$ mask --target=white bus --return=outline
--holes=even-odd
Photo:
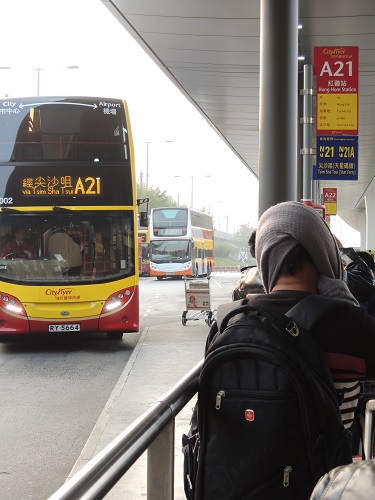
[[[201,276],[210,275],[214,265],[214,233],[212,216],[186,207],[170,207],[166,208],[155,208],[151,210],[150,225],[150,275],[155,276],[160,280],[166,277]]]

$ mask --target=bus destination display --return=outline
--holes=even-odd
[[[99,177],[85,177],[68,175],[62,176],[57,176],[38,176],[34,177],[26,176],[21,178],[21,190],[22,196],[30,197],[47,196],[86,196],[84,197],[99,196],[102,194],[102,179]]]

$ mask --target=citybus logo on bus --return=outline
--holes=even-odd
[[[57,290],[47,289],[45,293],[48,296],[53,296],[57,297],[68,296],[72,294],[73,290],[72,288],[60,288]]]

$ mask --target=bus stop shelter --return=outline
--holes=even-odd
[[[315,0],[240,0],[235,2],[162,0],[151,2],[144,0],[102,0],[124,27],[137,41],[203,116],[259,181],[259,215],[270,206],[280,201],[310,199],[316,203],[320,202],[323,188],[337,188],[337,213],[352,227],[361,232],[361,248],[375,249],[375,184],[374,179],[375,137],[375,3],[371,0]],[[314,47],[343,47],[359,48],[358,121],[358,180],[313,180],[310,175],[315,151],[313,98],[309,105],[305,96],[314,96],[313,63]]]

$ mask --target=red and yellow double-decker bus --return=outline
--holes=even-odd
[[[138,233],[140,240],[140,245],[139,250],[140,254],[139,263],[139,272],[140,276],[150,276],[150,237],[148,229],[138,229]]]
[[[11,334],[78,332],[105,332],[109,338],[120,339],[124,332],[138,332],[139,323],[138,262],[136,192],[133,145],[127,106],[123,100],[85,97],[38,97],[31,98],[8,98],[0,101],[0,335]],[[19,246],[15,246],[15,232],[21,229],[25,241],[21,244],[30,251],[18,252]]]

